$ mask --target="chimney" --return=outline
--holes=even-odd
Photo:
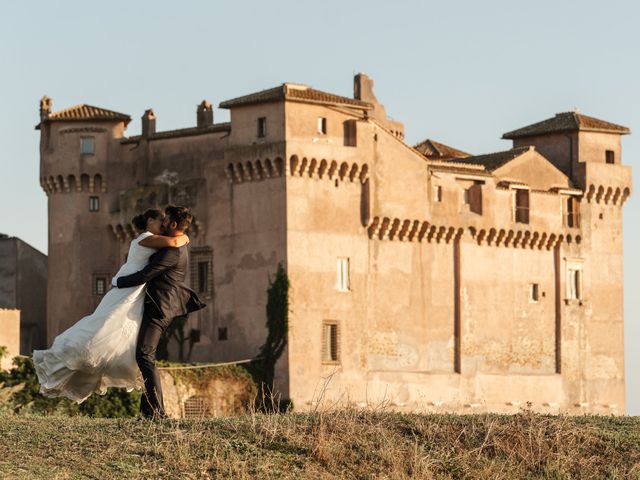
[[[154,135],[156,131],[156,117],[153,109],[148,109],[141,118],[142,120],[142,137],[150,137]]]
[[[377,99],[373,93],[373,80],[369,78],[366,74],[360,73],[354,77],[354,97],[355,99],[372,103],[377,103]]]
[[[53,104],[52,99],[45,95],[40,101],[40,117],[41,121],[44,121],[49,118],[50,115],[52,111],[52,106]]]
[[[197,128],[205,128],[209,126],[213,125],[214,121],[212,104],[208,100],[204,99],[199,105],[197,109]]]

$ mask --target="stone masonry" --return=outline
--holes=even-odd
[[[290,83],[222,102],[219,106],[230,111],[230,123],[215,123],[212,104],[204,100],[196,109],[196,127],[159,132],[152,108],[142,115],[142,135],[125,136],[130,116],[85,104],[54,112],[49,97],[40,102],[41,184],[48,197],[49,227],[48,340],[94,309],[135,236],[129,220],[144,208],[172,203],[189,206],[198,218],[190,232],[191,284],[209,305],[188,320],[192,361],[234,361],[254,357],[265,338],[266,289],[279,261],[284,263],[291,282],[288,346],[277,367],[277,388],[301,410],[311,408],[322,392],[325,399],[361,406],[382,403],[403,411],[516,412],[527,405],[540,412],[621,414],[625,411],[623,328],[622,208],[631,192],[631,168],[622,164],[621,136],[630,133],[627,128],[575,112],[566,112],[502,135],[514,145],[504,151],[477,156],[428,139],[415,146],[405,144],[403,124],[389,119],[373,93],[373,81],[361,73],[355,77],[353,99]]]

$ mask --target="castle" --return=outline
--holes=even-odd
[[[414,147],[405,144],[403,124],[388,118],[365,74],[355,76],[353,99],[290,83],[222,102],[219,106],[230,111],[230,123],[214,123],[212,105],[205,100],[198,106],[196,127],[157,132],[154,110],[143,113],[141,136],[124,136],[131,116],[83,104],[54,113],[51,100],[44,96],[40,105],[41,184],[48,197],[49,263],[47,310],[49,340],[95,308],[123,260],[134,233],[129,219],[146,208],[172,203],[190,206],[197,219],[190,232],[191,285],[209,306],[187,319],[192,361],[230,361],[253,358],[266,336],[265,317],[266,289],[281,261],[291,281],[288,345],[276,368],[277,387],[299,410],[309,409],[321,391],[326,399],[358,405],[383,403],[399,410],[515,413],[524,406],[547,413],[624,413],[622,208],[631,191],[631,169],[621,163],[621,138],[629,129],[571,111],[504,134],[514,145],[507,151],[475,156],[428,139]]]

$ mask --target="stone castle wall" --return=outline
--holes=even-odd
[[[50,240],[49,339],[90,311],[100,299],[93,286],[96,276],[110,277],[124,259],[134,233],[129,220],[143,209],[175,202],[192,208],[197,220],[191,231],[191,283],[209,306],[189,319],[186,330],[196,332],[190,361],[232,361],[253,358],[266,337],[265,320],[266,290],[279,262],[284,263],[292,285],[288,346],[277,368],[277,387],[301,409],[310,408],[318,397],[361,405],[383,401],[406,410],[491,411],[512,412],[527,404],[542,412],[624,413],[621,209],[630,192],[630,168],[601,162],[605,150],[611,148],[620,156],[619,135],[580,132],[561,141],[553,135],[516,140],[513,159],[492,169],[460,159],[453,163],[428,159],[403,142],[403,125],[388,120],[366,83],[357,84],[358,95],[370,104],[342,102],[327,94],[306,102],[286,100],[230,104],[231,122],[158,133],[147,111],[143,136],[124,138],[123,122],[105,125],[93,159],[72,151],[91,127],[52,122],[42,125],[43,184],[49,196]],[[515,201],[524,188],[530,205],[525,224],[516,217]],[[581,201],[580,224],[567,224],[567,206],[572,197]],[[580,270],[580,298],[570,298],[569,271]],[[340,261],[347,265],[348,289],[338,289]],[[91,196],[100,197],[100,212],[86,210]],[[300,96],[305,87],[285,85],[281,88]],[[85,178],[86,188],[71,188],[77,178]],[[326,356],[335,347],[336,359]]]

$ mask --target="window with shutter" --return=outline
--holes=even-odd
[[[479,215],[482,215],[483,211],[482,188],[482,184],[476,183],[468,188],[469,205],[470,211]]]
[[[529,203],[529,190],[523,189],[517,189],[515,199],[515,222],[520,223],[529,224],[529,212],[530,208]]]
[[[339,327],[337,322],[331,321],[326,321],[323,325],[322,352],[322,359],[323,363],[335,364],[340,362],[339,341],[340,341],[339,334]]]
[[[356,120],[348,120],[343,122],[344,136],[344,146],[356,147],[357,143]]]

